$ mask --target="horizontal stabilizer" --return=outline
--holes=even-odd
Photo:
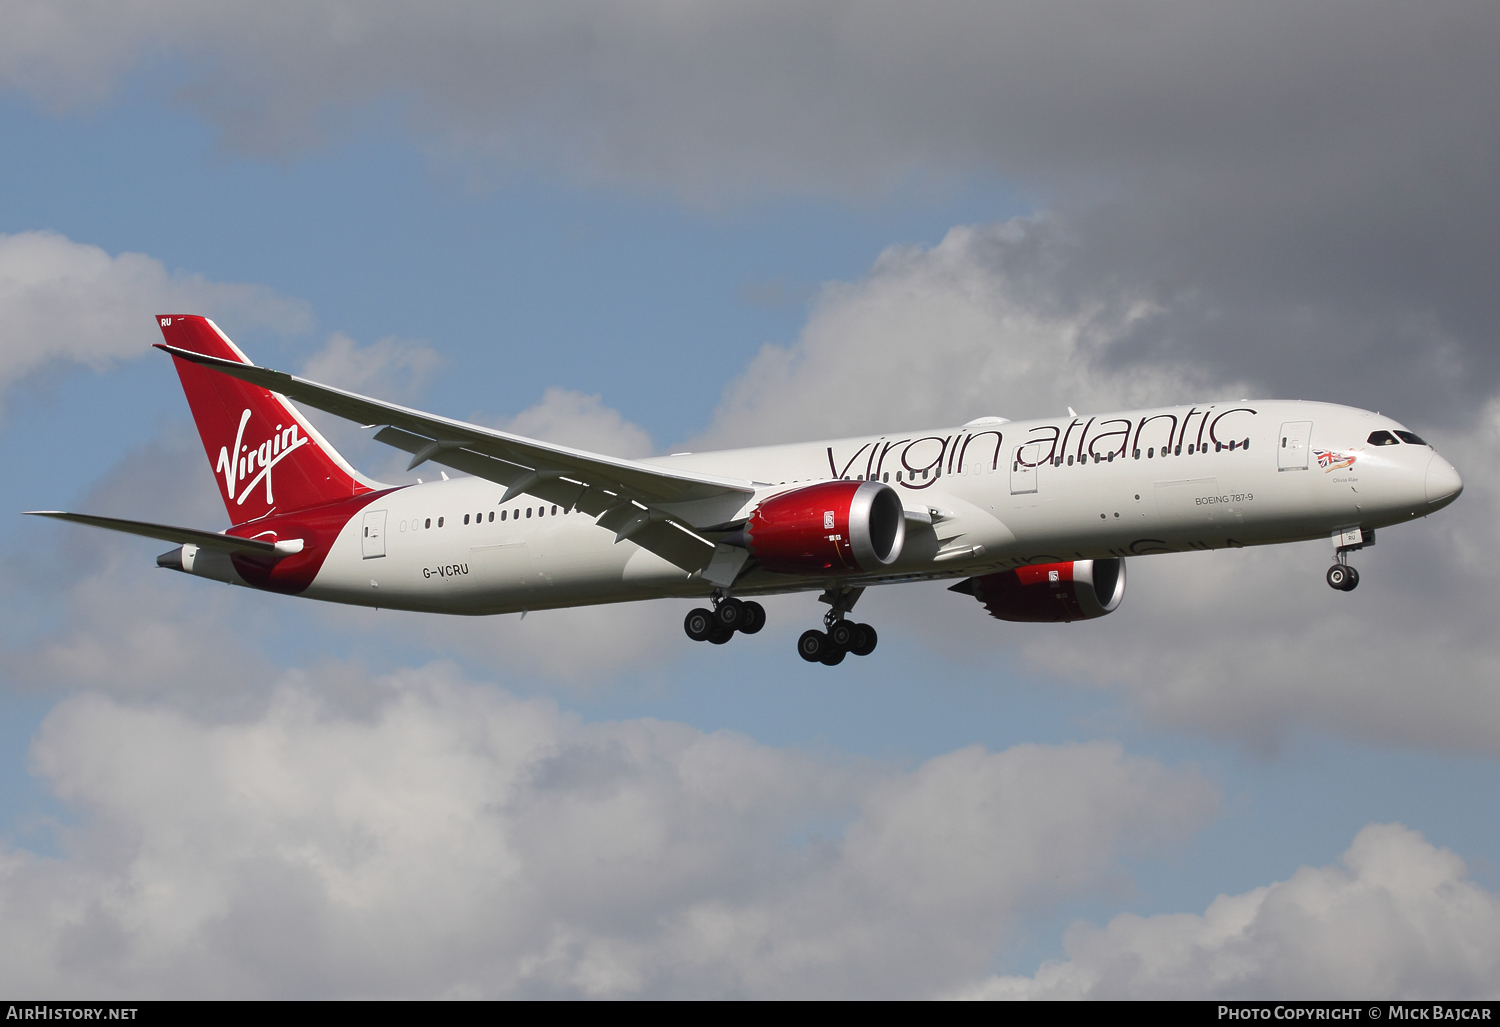
[[[55,511],[26,511],[26,515],[41,516],[121,532],[163,541],[195,545],[199,548],[228,553],[238,553],[269,557],[285,556],[300,549],[300,541],[274,543],[256,539],[243,539],[208,531],[114,518]]]

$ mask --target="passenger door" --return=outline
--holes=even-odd
[[[1310,438],[1312,422],[1308,421],[1285,422],[1281,427],[1277,452],[1279,471],[1304,470],[1309,467]]]
[[[362,551],[364,559],[378,558],[386,556],[384,539],[387,516],[387,510],[366,511],[363,520]]]
[[[1037,478],[1037,464],[1041,458],[1042,447],[1040,443],[1031,443],[1015,447],[1013,454],[1012,467],[1010,479],[1010,490],[1012,495],[1033,494],[1038,491]]]

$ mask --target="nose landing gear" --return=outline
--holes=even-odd
[[[688,637],[695,641],[707,641],[713,644],[726,644],[736,633],[753,634],[759,632],[766,622],[766,614],[762,605],[753,601],[744,601],[716,592],[712,598],[713,609],[695,608],[688,613],[684,621],[684,630]]]
[[[878,641],[877,631],[871,625],[847,621],[845,616],[863,592],[863,588],[848,588],[838,591],[829,589],[819,599],[832,607],[824,616],[825,631],[809,630],[800,635],[797,646],[799,655],[806,661],[831,666],[840,664],[847,654],[865,656],[874,651]]]
[[[1336,533],[1333,537],[1336,550],[1336,562],[1326,572],[1326,579],[1331,588],[1342,591],[1352,591],[1358,586],[1360,578],[1358,571],[1348,564],[1348,553],[1373,545],[1375,541],[1374,530],[1351,529]]]

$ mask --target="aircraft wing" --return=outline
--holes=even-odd
[[[370,398],[263,367],[218,358],[159,343],[155,348],[280,394],[292,400],[363,424],[385,425],[375,439],[414,454],[409,469],[430,460],[507,486],[502,503],[524,493],[594,515],[601,526],[617,532],[617,542],[627,538],[690,572],[705,568],[714,554],[714,543],[662,506],[716,499],[743,499],[755,493],[755,482],[664,468],[555,445]]]
[[[276,544],[262,540],[239,538],[209,531],[114,518],[55,511],[25,511],[27,515],[40,516],[107,529],[163,541],[195,545],[200,548],[228,553],[240,553],[268,557],[285,556],[300,550],[300,542],[296,542],[297,549],[289,548],[293,543]]]

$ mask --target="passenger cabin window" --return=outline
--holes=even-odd
[[[424,522],[424,528],[431,529],[431,519],[427,518]]]
[[[1396,431],[1395,435],[1405,442],[1411,444],[1424,446],[1428,445],[1424,440],[1415,434],[1408,431]]]
[[[470,523],[470,515],[466,514],[464,516],[464,524],[467,525]]]
[[[438,521],[438,527],[440,528],[444,526],[444,517],[439,516]]]
[[[1388,446],[1400,444],[1398,440],[1390,431],[1380,430],[1370,434],[1367,440],[1367,444],[1375,446]]]

